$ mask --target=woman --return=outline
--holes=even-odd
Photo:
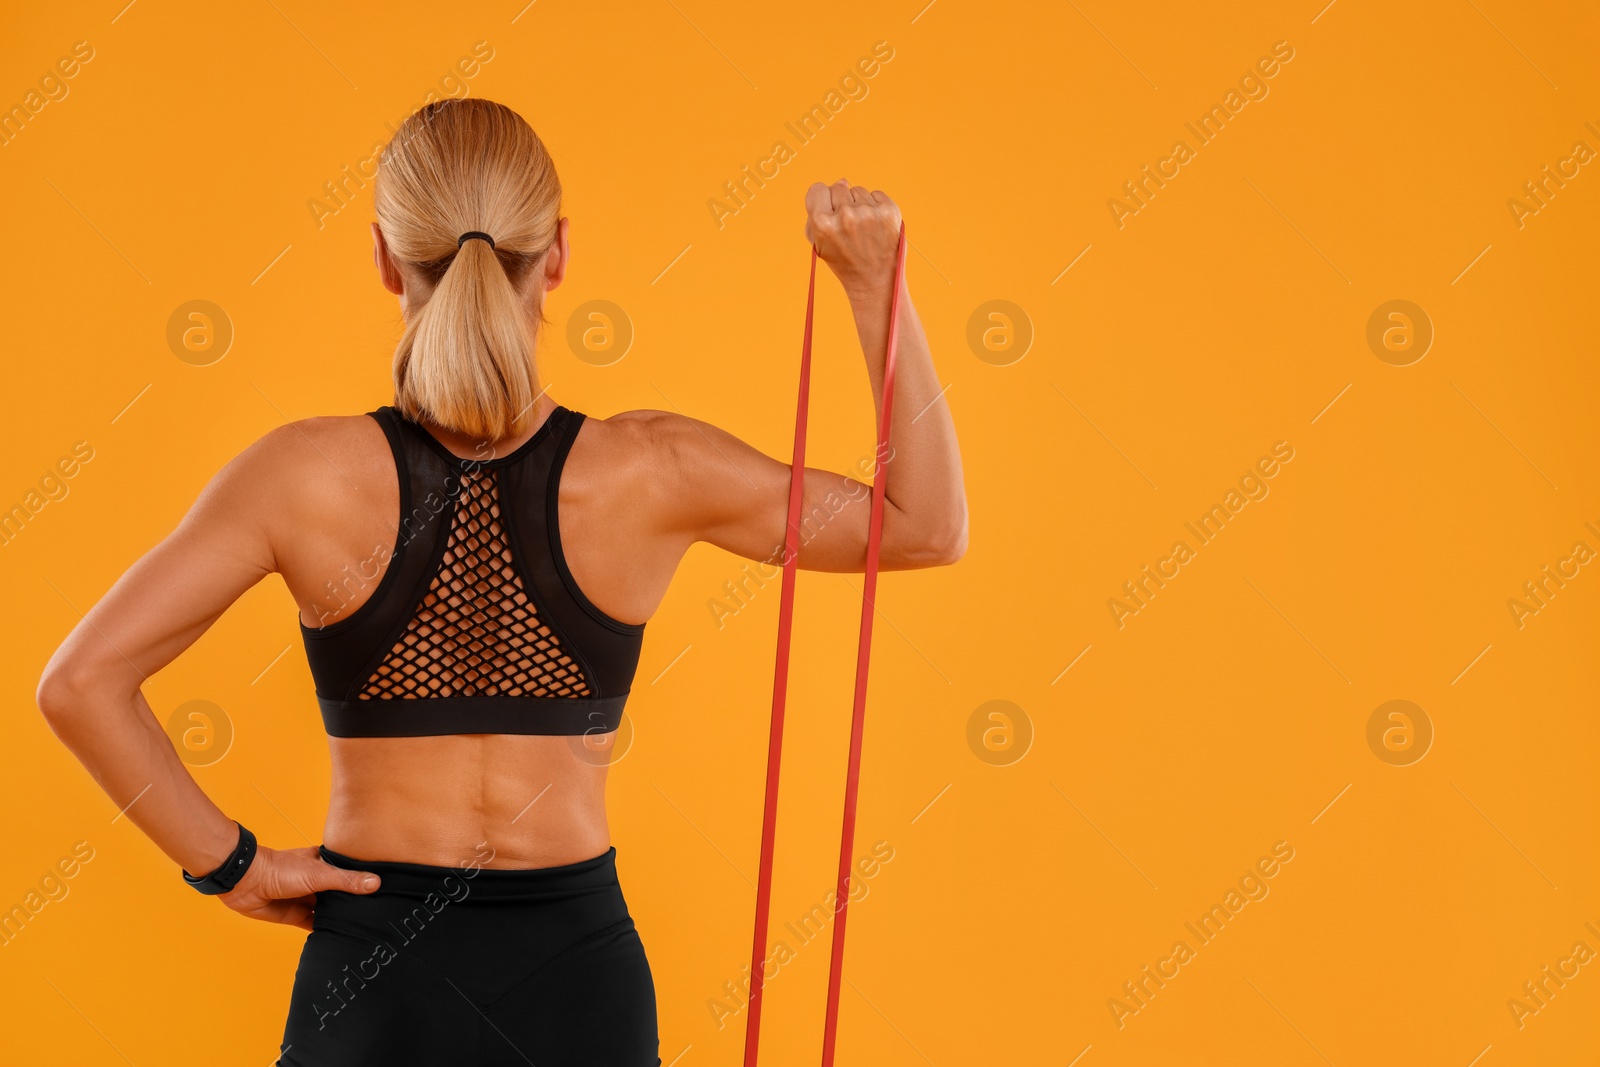
[[[67,638],[43,672],[37,698],[51,725],[116,803],[182,870],[186,881],[245,916],[308,929],[281,1046],[281,1064],[658,1064],[653,979],[618,883],[603,801],[607,759],[594,753],[613,738],[637,662],[642,633],[688,546],[703,540],[753,560],[771,560],[784,539],[790,469],[715,427],[672,412],[630,411],[600,420],[559,406],[539,385],[533,350],[546,292],[563,282],[570,252],[558,177],[539,137],[515,112],[486,100],[432,103],[409,118],[382,154],[375,192],[374,256],[383,286],[398,297],[407,324],[394,358],[395,404],[361,416],[308,418],[270,431],[218,473],[174,532],[131,567]],[[217,808],[190,777],[141,693],[140,684],[194,642],[242,594],[269,573],[280,574],[294,597],[332,753],[332,792],[322,848],[270,849]],[[918,318],[903,289],[896,403],[911,415],[894,424],[880,560],[886,569],[948,565],[964,553],[967,517],[956,439]],[[887,196],[841,182],[808,190],[806,235],[849,293],[874,395],[880,401],[899,212]],[[862,570],[868,518],[866,487],[840,474],[805,471],[806,512],[828,516],[805,543],[798,564],[814,570]]]

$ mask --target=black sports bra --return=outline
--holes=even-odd
[[[300,627],[327,733],[339,737],[410,736],[480,733],[564,735],[610,732],[618,727],[639,657],[644,626],[621,623],[599,610],[581,592],[564,562],[558,519],[559,474],[585,416],[558,405],[530,439],[503,458],[469,459],[456,456],[419,424],[387,405],[369,413],[383,427],[400,477],[400,522],[389,564],[371,597],[347,617],[319,628]],[[346,568],[343,592],[359,589],[363,578]]]

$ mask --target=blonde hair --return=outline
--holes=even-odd
[[[519,434],[535,400],[534,339],[543,317],[543,276],[532,279],[536,292],[522,294],[525,281],[556,239],[562,190],[551,157],[534,131],[514,110],[484,99],[462,98],[432,102],[408,117],[382,152],[375,184],[375,212],[389,251],[400,265],[433,287],[422,303],[409,303],[405,329],[393,356],[395,406],[412,419],[424,418],[459,433],[495,440]],[[458,245],[459,236],[471,230],[490,234],[495,244],[474,238]],[[528,314],[530,296],[538,313]]]

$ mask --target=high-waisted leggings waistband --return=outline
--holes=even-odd
[[[470,896],[480,899],[533,901],[617,885],[616,850],[613,846],[599,856],[569,864],[540,868],[518,869],[489,868],[470,863],[458,868],[391,861],[367,861],[347,856],[319,845],[320,856],[329,864],[344,869],[374,873],[381,879],[379,893],[424,899],[429,894],[462,895],[462,886],[470,887]]]

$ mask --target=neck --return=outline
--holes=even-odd
[[[458,432],[441,426],[429,420],[420,420],[425,429],[452,452],[464,458],[490,459],[508,454],[529,440],[539,429],[557,405],[535,378],[536,399],[522,415],[517,432],[494,441]]]

